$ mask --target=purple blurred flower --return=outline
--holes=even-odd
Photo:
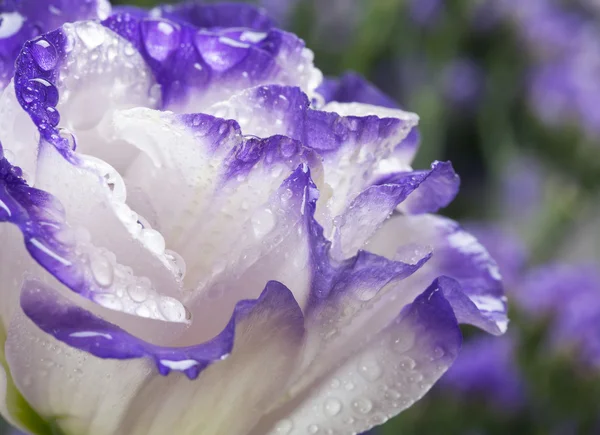
[[[428,27],[433,26],[437,23],[443,12],[444,6],[444,0],[409,0],[408,5],[410,17],[414,23],[421,26]]]
[[[595,138],[600,137],[600,111],[596,103],[600,97],[600,26],[597,21],[572,7],[548,0],[535,0],[524,2],[505,0],[498,4],[504,15],[515,23],[516,28],[522,39],[528,47],[534,61],[528,79],[529,96],[532,108],[546,124],[562,126],[575,123],[589,136]]]
[[[476,104],[480,95],[484,87],[484,75],[480,66],[473,60],[459,58],[448,64],[444,69],[442,73],[442,87],[445,98],[453,104],[466,108],[473,108]]]
[[[464,398],[471,400],[482,400],[502,410],[514,411],[521,407],[526,401],[526,392],[525,383],[516,361],[515,339],[508,335],[496,340],[488,340],[486,336],[474,339],[463,345],[461,353],[455,364],[444,376],[440,382],[440,387],[451,389],[464,395]]]
[[[551,264],[534,269],[524,277],[523,284],[515,296],[520,307],[534,318],[547,317],[550,322],[549,340],[548,344],[556,351],[569,351],[574,352],[575,357],[585,364],[600,369],[600,273],[596,265],[577,265]]]

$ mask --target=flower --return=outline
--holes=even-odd
[[[461,340],[458,322],[473,324],[497,335],[506,328],[506,308],[496,264],[478,242],[453,221],[433,214],[454,199],[459,181],[450,164],[436,161],[429,170],[413,170],[409,165],[416,151],[416,114],[371,104],[386,98],[357,75],[323,81],[310,52],[295,35],[276,29],[262,10],[246,5],[185,3],[147,11],[131,8],[108,11],[104,2],[91,0],[98,17],[68,15],[70,22],[24,43],[16,61],[13,78],[0,96],[0,237],[3,254],[0,261],[2,350],[0,412],[15,426],[30,433],[147,434],[209,434],[359,432],[380,424],[420,399],[456,358]],[[39,16],[55,13],[54,2],[19,2],[9,11],[22,26],[45,21]]]

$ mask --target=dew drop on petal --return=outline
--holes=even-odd
[[[284,420],[280,420],[275,426],[275,430],[277,434],[285,435],[289,434],[292,430],[293,428],[293,424],[291,420],[285,419]]]
[[[116,296],[111,294],[98,294],[94,296],[94,301],[106,308],[118,311],[122,310],[123,307],[122,304]]]
[[[262,238],[272,231],[275,226],[275,219],[270,209],[261,209],[252,216],[251,221],[255,237],[258,239]]]
[[[378,362],[370,358],[363,358],[358,365],[358,371],[361,376],[366,380],[371,382],[375,381],[380,378],[382,374],[382,370]]]
[[[315,434],[319,432],[319,427],[317,425],[313,424],[312,424],[307,427],[309,434]]]
[[[146,286],[139,282],[131,283],[127,288],[127,292],[130,298],[135,302],[141,303],[147,299],[148,295],[148,290]]]
[[[163,61],[167,59],[169,55],[173,52],[179,43],[180,35],[180,28],[174,23],[169,22],[165,20],[155,20],[147,19],[142,22],[143,42],[147,52],[151,57],[159,61]]]
[[[113,267],[105,256],[98,254],[90,255],[90,265],[93,277],[96,282],[102,287],[108,287],[112,284],[114,277],[114,271]]]
[[[157,254],[162,254],[165,249],[165,240],[161,233],[155,230],[151,229],[145,229],[142,234],[143,240],[148,249]]]
[[[76,32],[79,37],[88,49],[92,50],[99,46],[104,42],[105,36],[105,31],[101,25],[93,22],[83,22],[76,25]]]
[[[173,298],[169,297],[161,297],[159,301],[159,309],[161,313],[162,313],[166,320],[176,322],[182,322],[188,318],[188,313],[184,306],[180,302]]]
[[[32,44],[31,50],[32,56],[37,65],[43,70],[46,71],[52,70],[56,66],[58,57],[56,49],[51,43],[44,39],[39,39]]]
[[[69,130],[65,128],[60,128],[59,127],[58,132],[61,137],[67,141],[68,147],[72,150],[76,150],[76,140],[73,133]]]
[[[368,399],[364,398],[357,398],[359,399],[354,400],[352,404],[352,407],[358,412],[362,414],[366,414],[368,413],[372,410],[373,406],[372,402]]]
[[[334,416],[339,414],[342,408],[342,404],[340,400],[336,398],[328,398],[325,402],[324,407],[325,413],[330,416]]]

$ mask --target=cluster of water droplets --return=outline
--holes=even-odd
[[[335,372],[334,377],[320,387],[319,397],[305,403],[301,419],[291,418],[278,421],[274,427],[274,433],[285,435],[290,434],[321,434],[325,435],[340,434],[356,431],[360,432],[383,423],[411,405],[422,396],[448,367],[448,361],[445,360],[446,352],[443,346],[429,341],[428,331],[406,318],[399,318],[392,325],[388,332],[369,345],[368,349],[359,356],[347,362]],[[318,422],[310,423],[310,416],[320,415]]]
[[[130,267],[118,263],[116,256],[110,250],[92,245],[90,233],[85,228],[72,228],[67,225],[63,225],[60,231],[55,232],[53,240],[64,247],[68,247],[69,257],[63,262],[70,270],[69,275],[72,284],[77,283],[80,290],[85,293],[88,298],[107,308],[143,317],[175,322],[186,322],[189,316],[184,306],[176,299],[159,294],[148,277],[136,276]]]
[[[177,252],[166,249],[166,243],[164,238],[160,232],[152,228],[148,221],[131,209],[126,203],[126,186],[121,176],[114,168],[104,161],[92,156],[81,156],[84,162],[84,166],[88,167],[101,177],[101,181],[107,186],[110,191],[111,204],[117,216],[132,236],[143,244],[145,248],[151,252],[160,259],[163,264],[173,273],[177,280],[182,281],[186,272],[186,268],[185,261]]]

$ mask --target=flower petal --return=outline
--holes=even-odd
[[[163,434],[170,431],[177,433],[195,433],[245,435],[264,413],[282,399],[293,372],[296,367],[302,345],[304,330],[302,313],[291,293],[278,283],[270,283],[256,306],[238,325],[233,351],[227,359],[214,364],[207,368],[195,382],[179,377],[155,378],[141,390],[137,400],[127,410],[128,418],[121,427],[120,434],[145,435]]]
[[[24,0],[20,1],[8,0],[0,3],[0,89],[4,88],[10,80],[14,71],[14,63],[23,44],[28,40],[36,37],[45,32],[55,29],[64,23],[90,19],[105,19],[110,13],[110,3],[106,0],[94,0],[83,2],[76,0],[49,0],[42,4],[34,0]],[[39,52],[45,66],[49,66],[56,61],[55,53],[46,50],[42,47]]]
[[[29,187],[20,177],[20,169],[12,166],[4,159],[0,159],[0,223],[7,222],[18,228],[22,236],[14,231],[7,231],[3,228],[0,234],[3,246],[9,247],[14,254],[3,260],[0,267],[1,277],[4,284],[3,290],[2,323],[8,322],[12,316],[15,305],[15,296],[25,273],[34,274],[42,279],[49,279],[22,250],[23,238],[29,255],[50,274],[74,292],[103,306],[118,311],[178,322],[186,322],[185,308],[174,298],[158,293],[155,283],[162,283],[177,287],[173,276],[148,273],[155,279],[154,284],[146,277],[136,276],[130,267],[117,262],[116,255],[104,248],[99,248],[90,242],[90,233],[84,228],[74,227],[67,220],[61,203],[47,192]],[[138,267],[149,259],[138,250],[137,255],[142,261],[130,263]],[[150,336],[154,333],[158,339],[163,338],[155,329],[145,326],[146,333]],[[61,170],[60,163],[70,165],[60,156],[56,169]],[[128,316],[122,319],[133,327],[135,323]],[[135,258],[135,253],[131,252],[124,257]],[[163,326],[163,332],[168,331],[169,327]],[[128,245],[123,241],[120,246]]]
[[[109,251],[101,253],[86,240],[80,240],[86,247],[79,246],[78,255],[89,254],[90,248],[103,266],[106,283],[97,281],[92,288],[105,287],[118,283],[125,287],[122,277],[131,277],[131,271],[126,267],[132,267],[141,279],[139,290],[148,289],[147,302],[151,304],[154,292],[146,276],[169,297],[155,306],[143,308],[139,303],[123,305],[125,301],[122,296],[108,295],[84,289],[74,271],[85,274],[95,262],[85,267],[78,258],[67,259],[59,279],[78,292],[93,298],[103,305],[131,312],[140,311],[141,315],[164,319],[159,309],[159,305],[175,303],[171,296],[177,296],[181,271],[175,255],[165,251],[161,234],[138,223],[138,216],[125,205],[126,189],[118,172],[109,165],[93,156],[83,156],[80,151],[89,152],[114,160],[115,165],[126,166],[128,156],[124,153],[110,153],[114,150],[98,141],[96,130],[104,117],[114,109],[136,105],[153,105],[153,99],[147,94],[152,85],[151,73],[143,71],[144,63],[129,43],[95,22],[80,22],[51,32],[40,39],[26,43],[17,63],[15,95],[39,131],[41,141],[38,147],[18,141],[11,141],[16,152],[10,153],[18,163],[21,159],[36,176],[29,177],[38,189],[42,189],[57,197],[67,211],[69,224],[61,222],[61,230],[82,228],[88,231],[95,245]],[[43,40],[47,49],[52,48],[59,57],[53,69],[44,69],[34,47]],[[91,97],[96,97],[99,113],[82,109],[81,104],[87,104]],[[57,243],[67,255],[74,255],[74,246]],[[115,254],[121,263],[120,273],[113,268]],[[18,117],[19,110],[11,107],[15,100],[3,100]],[[74,135],[78,135],[81,140],[76,153],[73,148],[77,141]],[[35,152],[21,153],[19,148],[28,147]],[[179,315],[184,313],[183,307],[177,302]],[[121,49],[126,56],[114,58]],[[132,75],[130,70],[136,66],[141,67]],[[14,127],[8,122],[7,131]],[[70,267],[75,263],[82,267]],[[90,278],[95,270],[91,267]],[[88,92],[99,92],[95,96]],[[84,280],[88,284],[94,281]]]
[[[237,3],[203,4],[196,0],[194,0],[178,4],[155,7],[149,14],[154,17],[160,17],[174,21],[187,23],[197,28],[246,28],[258,31],[267,31],[275,25],[267,14],[266,10],[249,4]]]
[[[47,415],[69,414],[57,422],[63,427],[72,428],[91,423],[104,434],[163,433],[169,428],[179,433],[186,433],[200,423],[208,433],[228,427],[227,433],[237,433],[255,423],[261,414],[255,411],[272,406],[288,381],[300,350],[304,331],[303,315],[291,292],[282,284],[273,281],[268,283],[259,299],[238,302],[228,326],[216,337],[205,343],[187,347],[162,347],[149,344],[73,304],[55,292],[37,282],[29,282],[22,291],[23,312],[40,328],[58,340],[100,358],[76,351],[58,355],[50,352],[56,345],[52,338],[47,346],[34,346],[41,355],[32,355],[20,349],[30,341],[22,327],[12,329],[8,349],[13,358],[11,363],[27,398]],[[56,400],[51,400],[72,370],[51,370],[53,376],[41,377],[44,360],[56,360],[57,364],[79,368],[86,376],[74,375],[74,381],[89,388],[96,380],[95,371],[126,374],[122,382],[113,380],[100,390],[105,394],[113,394],[108,388],[127,393],[121,398],[99,400],[98,415],[92,413],[94,401],[85,400],[71,418],[67,405],[76,406],[72,392]],[[190,378],[199,378],[194,382],[179,376],[163,377],[149,374],[138,362],[106,361],[102,359],[138,359],[144,357],[151,358],[164,376],[172,370],[183,372]],[[269,382],[255,382],[259,366],[269,377]],[[115,405],[114,399],[120,404],[110,417],[103,413]],[[28,374],[36,380],[28,384],[24,380]],[[118,430],[114,426],[119,418],[124,418]],[[230,419],[232,406],[236,411],[236,419]],[[102,423],[102,416],[110,420]],[[207,424],[215,426],[209,431]]]
[[[452,309],[435,282],[420,295],[397,316],[386,328],[363,344],[362,349],[314,385],[302,395],[294,399],[263,421],[260,433],[277,434],[284,428],[290,434],[298,434],[324,432],[357,433],[383,423],[411,405],[422,397],[452,363],[456,357],[461,343],[461,334]]]
[[[214,105],[207,111],[216,115],[240,120],[242,129],[245,133],[260,136],[283,134],[299,141],[305,146],[314,150],[323,157],[326,186],[319,186],[331,216],[338,215],[351,199],[365,188],[377,175],[379,161],[391,156],[419,119],[416,115],[398,110],[355,103],[329,103],[321,111],[309,109],[309,99],[297,88],[282,86],[263,86],[240,93],[226,102]],[[408,165],[396,170],[411,170]],[[321,222],[328,227],[327,222]]]
[[[363,248],[370,238],[388,218],[397,207],[401,210],[410,213],[434,212],[450,203],[458,191],[459,179],[449,162],[433,162],[431,170],[399,173],[387,176],[379,180],[376,185],[368,188],[357,196],[343,213],[334,220],[335,231],[334,238],[333,255],[340,259],[346,258],[359,249]]]
[[[435,278],[445,275],[456,279],[459,284],[451,284],[452,280],[446,282],[446,297],[454,307],[460,322],[472,323],[491,333],[498,334],[503,333],[507,326],[506,310],[507,308],[498,267],[485,249],[474,237],[464,230],[455,222],[449,219],[433,215],[397,215],[388,220],[369,242],[369,248],[378,254],[399,260],[403,259],[407,254],[412,256],[415,249],[423,249],[433,252],[433,257],[421,270],[419,274],[415,274],[405,283],[413,288],[424,288]],[[406,247],[411,247],[407,252]]]
[[[298,85],[310,95],[322,80],[322,73],[312,65],[313,55],[295,35],[277,29],[261,32],[245,29],[227,29],[199,30],[189,24],[176,22],[162,18],[142,19],[127,14],[113,15],[103,24],[134,44],[146,61],[161,86],[163,107],[178,112],[200,112],[213,103],[223,100],[244,89],[266,83]]]
[[[346,72],[339,78],[326,78],[317,91],[324,99],[325,103],[333,102],[348,103],[360,103],[396,109],[401,108],[398,104],[360,75],[354,72]],[[420,141],[420,134],[416,125],[397,149],[393,156],[381,162],[382,169],[382,173],[398,171],[411,163],[418,148]]]
[[[113,432],[125,410],[127,403],[136,393],[141,382],[152,372],[145,361],[115,361],[103,360],[73,348],[55,339],[38,328],[22,311],[11,320],[6,345],[6,358],[16,386],[24,398],[50,428],[44,431],[31,431],[35,433],[84,433],[92,435],[105,435]],[[22,298],[41,297],[30,302],[39,301],[44,308],[49,308],[58,315],[57,310],[47,303],[52,296],[59,293],[38,281],[29,280],[24,285]],[[62,320],[56,319],[57,325]]]

